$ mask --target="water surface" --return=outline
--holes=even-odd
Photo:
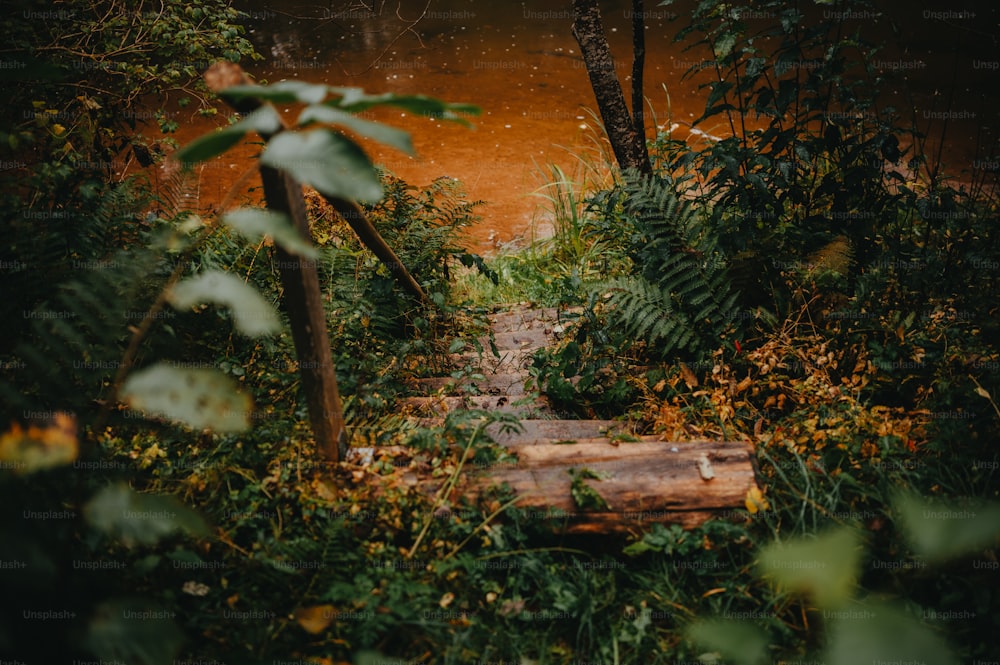
[[[573,153],[593,155],[600,146],[591,111],[596,107],[577,44],[569,32],[572,20],[570,0],[541,0],[508,4],[484,0],[459,0],[278,3],[254,0],[236,4],[247,13],[248,36],[267,60],[247,68],[257,79],[273,81],[290,78],[361,87],[371,92],[423,93],[449,101],[474,103],[484,110],[471,131],[453,123],[409,116],[397,110],[382,110],[375,117],[411,132],[418,155],[414,159],[390,149],[367,145],[375,160],[412,184],[424,185],[443,175],[462,179],[471,198],[483,200],[483,222],[470,232],[470,244],[484,252],[502,243],[532,235],[532,221],[546,221],[541,199],[531,194],[543,184],[542,173],[555,163],[570,174],[581,165]],[[884,101],[914,120],[956,174],[990,161],[994,156],[1000,89],[1000,55],[997,39],[997,9],[984,1],[946,10],[912,3],[880,3],[882,15],[861,16],[851,24],[873,39],[887,39],[895,44],[879,56],[878,68],[896,73]],[[705,92],[697,89],[711,73],[681,81],[687,67],[702,57],[672,40],[693,2],[664,7],[647,0],[647,54],[645,91],[656,125],[675,126],[678,137],[704,141],[700,134],[690,134],[690,124],[704,109]],[[628,87],[631,68],[630,2],[601,2],[619,76]],[[250,164],[253,147],[223,157],[203,171],[202,197],[219,200]],[[181,143],[218,122],[202,120],[181,129]],[[710,134],[726,136],[727,128],[716,120],[699,127]],[[892,36],[892,21],[898,25],[899,38]]]

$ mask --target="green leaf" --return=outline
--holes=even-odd
[[[860,603],[840,611],[824,611],[824,617],[829,623],[829,645],[822,661],[830,665],[856,665],[860,663],[925,663],[937,665],[956,665],[960,662],[950,650],[946,642],[918,620],[889,605],[877,603]]]
[[[163,363],[132,373],[122,388],[122,398],[131,408],[151,415],[180,422],[196,430],[209,429],[219,432],[238,432],[247,430],[250,426],[251,401],[248,396],[238,391],[235,382],[216,370],[196,368],[182,368]]]
[[[415,153],[409,133],[380,123],[364,120],[346,112],[327,105],[316,104],[306,107],[299,117],[297,122],[301,127],[314,122],[342,125],[361,136],[375,140],[398,149],[411,155]]]
[[[769,662],[768,653],[769,638],[766,634],[746,621],[717,619],[696,621],[688,627],[686,634],[688,639],[719,654],[723,660],[741,665],[756,665],[763,662]]]
[[[722,35],[721,35],[715,44],[715,56],[717,60],[723,60],[731,53],[734,46],[735,46],[737,35],[734,33],[727,33]]]
[[[100,662],[117,663],[132,663],[138,665],[172,665],[183,646],[184,636],[173,620],[174,613],[141,599],[115,599],[96,606],[88,623],[85,643],[89,650]]]
[[[176,151],[175,156],[182,164],[193,164],[213,158],[225,152],[243,139],[247,132],[246,128],[239,128],[238,123],[202,136]]]
[[[611,507],[603,497],[593,488],[583,481],[587,479],[602,480],[601,476],[590,469],[584,468],[579,470],[572,469],[568,471],[572,478],[571,485],[571,495],[576,506],[582,510],[589,510],[610,511]]]
[[[659,551],[659,548],[655,547],[644,540],[640,540],[630,544],[623,548],[623,552],[628,556],[632,557],[639,556],[650,551]]]
[[[22,567],[0,567],[0,583],[12,594],[24,592],[37,593],[54,587],[60,583],[60,568],[51,557],[59,554],[47,550],[50,545],[42,545],[22,532],[0,529],[0,561],[20,561],[26,564]]]
[[[894,503],[907,538],[917,555],[929,560],[939,561],[953,558],[985,548],[995,546],[1000,535],[1000,503],[982,503],[966,506],[935,503],[913,495],[906,495],[898,498]]]
[[[319,256],[318,250],[310,244],[292,224],[287,215],[267,209],[251,208],[242,208],[228,212],[222,216],[222,222],[229,226],[251,240],[255,240],[263,236],[269,236],[277,244],[290,253],[314,260]]]
[[[843,604],[853,596],[860,571],[861,558],[863,553],[857,532],[849,527],[832,531],[817,538],[807,539],[803,538],[786,543],[775,543],[767,546],[761,551],[758,563],[763,575],[774,580],[780,585],[792,590],[812,595],[816,605],[822,608],[832,608]]]
[[[153,545],[163,538],[178,531],[197,537],[207,537],[210,533],[207,525],[198,513],[172,496],[137,493],[123,483],[118,483],[99,490],[84,507],[84,516],[94,528],[112,537],[119,539],[128,547],[136,545]]]
[[[337,105],[345,108],[358,102],[368,98],[363,89],[359,87],[347,87],[329,86],[329,92],[335,95],[339,95],[340,99],[334,101]]]
[[[482,111],[476,105],[457,103],[449,103],[433,98],[422,95],[399,96],[391,92],[379,95],[360,95],[356,94],[344,97],[336,102],[339,107],[349,112],[358,112],[377,106],[389,105],[409,111],[415,114],[454,121],[467,126],[471,124],[458,114],[471,115],[479,115]]]
[[[250,98],[277,103],[291,103],[298,102],[313,104],[323,101],[332,89],[325,85],[292,80],[276,82],[268,86],[254,85],[242,85],[226,88],[220,95],[233,101]]]
[[[226,306],[231,310],[235,327],[241,333],[249,337],[253,337],[280,332],[281,322],[272,305],[253,287],[234,275],[219,271],[208,271],[184,280],[172,287],[168,295],[168,301],[176,308],[180,310],[188,309],[200,304],[209,303]]]
[[[216,157],[241,141],[248,132],[255,131],[263,135],[275,134],[281,127],[281,120],[276,111],[270,106],[262,106],[238,122],[200,137],[177,151],[174,156],[183,164],[189,164],[196,163]]]
[[[301,182],[310,185],[325,195],[370,203],[376,202],[382,198],[382,187],[373,164],[358,145],[343,135],[329,129],[318,129],[306,132],[288,132],[280,134],[270,141],[261,157],[261,164],[285,171]]]
[[[355,665],[406,665],[406,660],[399,659],[383,656],[380,652],[370,651],[366,651],[356,652],[353,660]]]

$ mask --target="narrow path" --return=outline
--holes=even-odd
[[[499,411],[516,415],[522,428],[515,433],[495,422],[489,431],[495,441],[513,450],[518,461],[515,466],[505,463],[465,478],[465,485],[452,491],[467,498],[501,484],[509,487],[518,497],[519,507],[557,531],[580,533],[640,532],[654,522],[679,524],[688,529],[724,512],[740,508],[755,479],[749,446],[740,441],[664,441],[660,435],[632,437],[623,442],[610,435],[627,432],[627,424],[615,420],[561,420],[538,390],[530,371],[534,352],[557,344],[567,322],[558,310],[515,307],[511,310],[490,316],[491,332],[478,340],[485,352],[453,354],[448,372],[455,371],[460,380],[449,375],[415,380],[415,389],[422,394],[400,400],[399,413],[418,419],[439,419],[452,412],[464,410]],[[410,473],[406,482],[423,486],[431,495],[439,490],[442,479],[431,474]],[[368,448],[369,461],[375,451]]]
[[[523,431],[519,433],[494,433],[494,440],[507,445],[541,444],[570,440],[603,438],[607,433],[624,428],[622,422],[606,420],[561,420],[540,391],[529,371],[536,351],[556,344],[568,321],[556,308],[538,309],[514,305],[512,309],[490,315],[493,346],[488,334],[479,338],[483,353],[459,353],[452,356],[451,370],[467,370],[467,374],[483,377],[457,379],[445,376],[415,380],[417,396],[401,399],[400,408],[417,417],[439,417],[456,410],[474,410],[497,411],[514,414],[521,420]]]

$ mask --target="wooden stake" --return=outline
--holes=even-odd
[[[283,298],[289,318],[312,430],[320,455],[333,462],[338,462],[346,450],[346,433],[341,402],[331,354],[324,309],[315,262],[291,254],[276,244],[274,248],[284,292]],[[260,169],[268,208],[286,214],[303,237],[309,239],[310,233],[301,184],[285,172],[261,165]],[[217,63],[206,72],[205,79],[210,89],[219,93],[229,86],[248,82],[239,66],[232,63]],[[245,114],[260,106],[260,100],[229,101],[238,112]]]

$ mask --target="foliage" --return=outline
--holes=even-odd
[[[711,170],[700,180],[627,180],[590,195],[562,184],[547,189],[570,218],[552,242],[485,263],[465,253],[456,237],[476,213],[456,182],[443,179],[420,191],[384,173],[376,178],[385,198],[365,209],[440,307],[425,309],[395,292],[392,278],[319,195],[307,197],[334,354],[355,447],[371,448],[372,465],[331,469],[315,456],[300,400],[294,355],[288,333],[246,338],[237,324],[245,299],[203,292],[195,278],[220,272],[252,285],[280,318],[280,284],[270,248],[275,242],[306,256],[310,251],[278,218],[242,210],[206,227],[181,220],[134,223],[144,195],[132,184],[96,192],[90,203],[105,220],[45,250],[82,262],[77,270],[41,274],[34,263],[17,276],[42,294],[11,363],[4,363],[3,404],[34,417],[0,435],[0,561],[25,562],[23,569],[0,568],[5,595],[77,614],[75,622],[26,621],[10,602],[0,613],[0,654],[22,660],[165,663],[179,660],[415,662],[642,662],[804,660],[988,659],[997,627],[996,557],[997,379],[994,211],[987,202],[932,184],[890,190],[893,211],[875,220],[874,244],[848,217],[804,215],[800,195],[820,214],[881,193],[834,183],[847,170],[864,177],[876,145],[873,132],[832,150],[842,160],[854,148],[861,154],[813,179],[835,189],[809,194],[806,155],[768,148],[797,169],[784,176],[747,152],[733,163],[775,187],[771,196]],[[555,352],[538,357],[536,371],[565,410],[584,415],[631,415],[667,440],[742,439],[753,445],[763,492],[748,493],[746,505],[692,530],[656,525],[630,542],[553,537],[550,526],[558,519],[521,512],[503,487],[473,506],[462,499],[468,466],[511,462],[484,434],[486,427],[514,424],[482,413],[453,414],[441,424],[413,423],[393,412],[393,399],[407,377],[421,374],[481,331],[481,312],[455,307],[455,264],[495,271],[501,289],[576,308]],[[112,411],[105,426],[87,429],[108,399],[133,333],[142,328],[137,367],[171,358],[193,370],[210,366],[254,405],[251,430],[220,434],[171,425],[189,406],[166,394],[157,421],[138,421],[130,411]],[[674,269],[691,277],[668,289],[697,297],[666,300],[698,339],[693,356],[671,334],[639,342],[606,298],[605,272],[629,272],[629,284],[670,285]],[[295,84],[272,94],[339,111],[350,92]],[[382,131],[316,107],[306,130]],[[733,205],[784,215],[770,233],[758,233]],[[585,468],[568,480],[583,504],[600,505]],[[430,474],[444,489],[429,499],[410,480]],[[724,30],[715,44],[722,59],[744,44]],[[702,317],[694,301],[710,281],[724,288],[700,302],[717,310]],[[738,286],[741,308],[719,319]],[[742,138],[712,153],[723,164]],[[757,291],[746,288],[746,275],[761,274]],[[134,513],[176,517],[127,520]],[[740,233],[756,254],[741,254]],[[225,129],[212,150],[233,138]],[[713,181],[714,198],[698,198]],[[249,415],[243,401],[229,411]]]
[[[687,203],[675,193],[671,182],[625,173],[624,184],[593,201],[605,211],[619,209],[614,216],[630,232],[627,248],[632,273],[594,283],[584,314],[559,348],[540,352],[535,363],[536,376],[550,397],[561,405],[618,409],[636,396],[628,377],[628,365],[642,364],[642,359],[682,358],[696,363],[719,344],[725,333],[732,334],[739,326],[733,315],[738,294],[732,291],[727,262],[718,249],[718,241]]]
[[[0,27],[5,46],[3,79],[13,93],[0,111],[0,157],[11,166],[0,171],[0,217],[8,240],[0,251],[4,269],[0,271],[0,286],[6,294],[1,312],[4,327],[2,353],[10,353],[12,342],[25,336],[32,321],[21,313],[36,310],[49,296],[49,285],[72,280],[83,267],[114,261],[116,249],[141,245],[150,195],[148,182],[125,175],[135,155],[151,161],[154,157],[141,131],[154,121],[167,135],[177,126],[178,112],[196,98],[201,111],[215,112],[201,97],[200,72],[215,59],[258,58],[236,23],[241,14],[221,0],[206,0],[195,5],[177,0],[124,2],[71,0],[57,6],[32,0],[16,0],[6,4]],[[43,270],[50,280],[29,278]],[[163,106],[150,107],[152,99]]]
[[[198,516],[171,498],[157,494],[164,488],[140,480],[175,443],[200,439],[211,440],[212,433],[237,433],[292,406],[280,416],[298,423],[294,394],[255,413],[249,394],[274,387],[275,364],[247,373],[244,360],[226,350],[230,330],[204,321],[213,317],[232,321],[232,329],[251,340],[252,355],[288,354],[287,340],[254,340],[281,332],[281,322],[273,304],[279,297],[273,267],[263,295],[235,274],[248,249],[246,237],[282,246],[287,252],[320,258],[320,253],[292,233],[287,218],[244,211],[223,216],[219,225],[210,226],[193,216],[170,221],[153,220],[139,247],[121,251],[115,260],[81,270],[74,282],[53,293],[65,310],[37,309],[35,334],[20,341],[16,356],[31,361],[8,366],[3,388],[12,398],[8,409],[27,403],[33,408],[10,414],[33,421],[27,428],[15,424],[2,440],[3,466],[2,491],[10,507],[37,495],[80,511],[93,524],[91,531],[60,531],[36,545],[28,528],[9,535],[28,549],[12,552],[44,569],[46,589],[70,562],[68,556],[95,555],[107,549],[129,560],[131,572],[99,594],[89,594],[87,578],[74,575],[62,587],[83,627],[73,625],[50,648],[53,663],[70,653],[147,663],[172,662],[184,638],[170,619],[177,616],[177,589],[190,596],[204,595],[205,586],[188,580],[183,586],[164,590],[150,579],[164,550],[160,541],[180,530],[202,540],[209,534]],[[421,245],[428,283],[437,280],[442,305],[446,297],[440,270],[445,276],[457,229],[471,220],[471,205],[464,202],[458,186],[442,187],[419,198],[420,209],[399,210],[394,229],[403,234],[411,223],[411,239],[432,241]],[[37,631],[20,631],[21,619],[10,615],[0,630],[0,646],[4,653],[27,654]],[[89,474],[76,473],[77,423],[91,429],[86,437]],[[126,453],[119,462],[106,459],[122,452],[111,432],[147,441],[134,458]],[[432,99],[386,97],[376,99],[422,109],[450,111]],[[13,474],[42,470],[57,467],[28,494]],[[161,423],[144,425],[130,420],[137,414],[117,409],[120,400]],[[334,258],[331,285],[359,277],[355,269],[342,270]],[[139,495],[122,484],[109,486],[105,471],[153,492]],[[385,303],[392,300],[392,293],[374,275],[365,280]],[[248,125],[256,131],[268,132],[275,125],[258,116]],[[65,553],[56,563],[35,555],[51,548]],[[357,105],[371,104],[375,98],[343,91]],[[342,143],[325,141],[333,159],[343,154]],[[128,622],[131,615],[164,619],[158,623]],[[58,359],[74,359],[72,373],[59,368]],[[363,182],[383,186],[373,169]],[[172,353],[183,352],[184,359],[154,362]],[[103,534],[118,538],[125,550],[118,550]],[[375,366],[371,353],[352,356]],[[397,331],[377,330],[384,343]],[[212,543],[204,541],[188,545],[205,551]],[[435,219],[448,202],[450,217]],[[77,415],[62,417],[56,409],[72,409]],[[460,254],[460,259],[474,263],[475,256]],[[56,425],[44,424],[54,412]],[[265,379],[260,386],[246,380]],[[399,182],[400,193],[411,189]],[[377,321],[392,319],[379,313]]]
[[[900,168],[901,153],[893,109],[877,105],[883,78],[871,63],[878,50],[845,17],[874,11],[866,0],[852,0],[817,19],[800,8],[769,0],[753,3],[752,11],[732,10],[724,3],[707,0],[696,5],[689,25],[678,31],[677,40],[685,40],[688,52],[708,55],[703,62],[716,78],[701,86],[707,89],[705,111],[693,124],[719,119],[731,135],[698,149],[687,150],[682,142],[661,141],[660,164],[665,171],[676,174],[708,209],[709,224],[725,242],[724,248],[735,255],[741,249],[756,271],[765,277],[752,282],[757,289],[763,288],[776,265],[789,265],[838,234],[847,236],[863,264],[870,260],[877,238],[874,222],[894,215],[899,201],[890,184],[903,177],[885,166]],[[752,20],[757,16],[772,16],[775,20]],[[702,64],[685,75],[695,76]]]
[[[820,656],[822,661],[845,665],[862,660],[880,660],[886,658],[925,659],[930,662],[951,664],[961,662],[941,636],[930,630],[916,615],[916,609],[872,597],[855,597],[863,556],[860,534],[853,528],[845,527],[811,538],[800,538],[792,542],[772,543],[761,550],[758,561],[761,576],[767,577],[777,586],[809,597],[812,605],[821,611],[829,637]],[[958,557],[976,552],[981,547],[995,542],[1000,533],[1000,504],[976,506],[982,518],[971,522],[963,516],[966,507],[959,505],[933,505],[912,497],[898,497],[893,511],[905,519],[906,533],[917,559],[932,560],[946,552],[945,556]],[[722,657],[751,665],[771,661],[765,649],[771,639],[739,621],[696,621],[687,631],[693,640],[709,645]],[[936,612],[920,608],[920,617],[935,616]],[[748,650],[747,643],[757,645]]]
[[[737,295],[730,287],[726,260],[718,249],[718,238],[702,225],[688,203],[677,196],[670,183],[653,178],[639,178],[637,174],[627,174],[623,193],[625,213],[634,218],[633,261],[639,275],[620,278],[609,283],[607,303],[611,325],[619,324],[638,341],[645,342],[651,353],[666,358],[678,352],[703,352],[717,345],[721,334],[729,328]]]

